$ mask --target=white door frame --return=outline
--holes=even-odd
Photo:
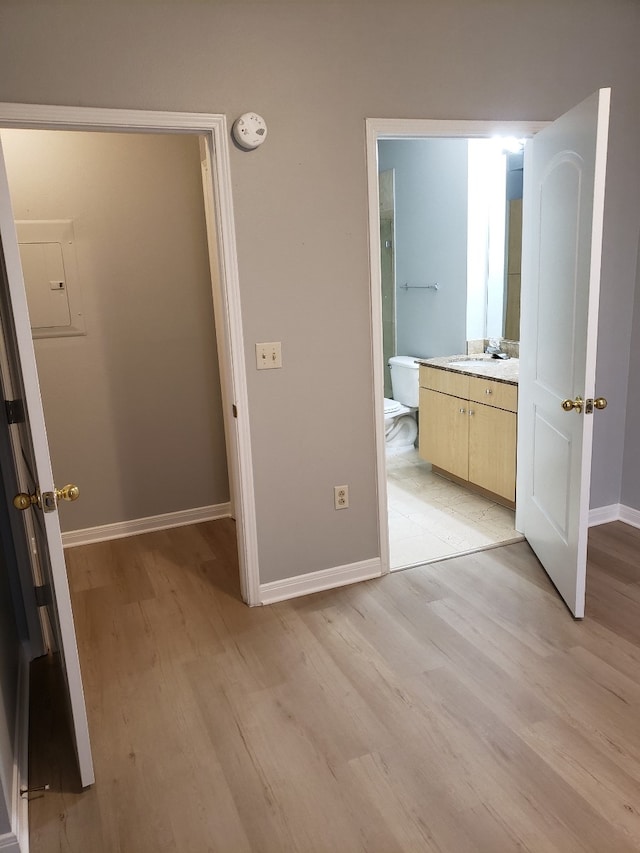
[[[260,605],[256,516],[241,308],[226,115],[219,114],[191,113],[0,103],[0,128],[194,134],[204,138],[203,185],[222,394],[222,402],[232,506],[235,510],[241,594],[249,606]]]
[[[384,382],[379,221],[378,162],[377,143],[381,140],[399,139],[440,138],[489,138],[493,136],[529,137],[547,126],[550,122],[518,121],[435,120],[429,119],[390,119],[370,118],[365,120],[366,128],[366,146],[369,224],[371,333],[373,368],[374,416],[376,444],[376,474],[378,498],[380,560],[382,575],[390,571],[384,415]]]

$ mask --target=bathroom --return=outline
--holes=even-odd
[[[499,402],[507,391],[517,401],[523,142],[515,139],[407,138],[382,140],[378,144],[387,488],[391,569],[399,569],[521,539],[514,526],[516,404]],[[476,469],[486,455],[472,435],[504,428],[511,432],[505,440],[492,441],[485,464],[496,470],[504,467],[503,460],[492,458],[493,446],[512,446],[511,485],[506,490],[490,481],[488,489],[477,486],[484,480],[466,472]],[[440,461],[441,452],[448,452],[458,426],[450,423],[430,403],[451,402],[455,412],[470,416],[471,434],[466,423],[465,472]],[[468,393],[441,387],[440,382],[453,373],[462,374],[464,382],[478,385],[482,403],[497,403],[504,411],[464,401]],[[419,367],[415,360],[436,360],[436,364]],[[439,380],[433,388],[425,378],[430,375]],[[478,418],[482,412],[492,419]]]

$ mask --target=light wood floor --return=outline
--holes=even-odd
[[[95,787],[79,794],[59,733],[60,710],[42,695],[55,689],[55,670],[45,658],[35,670],[31,784],[51,783],[52,792],[31,802],[31,853],[154,853],[367,851],[371,853],[504,853],[508,851],[622,853],[640,849],[640,532],[619,523],[592,529],[586,619],[576,623],[563,606],[525,542],[448,561],[330,592],[250,611],[238,599],[232,522],[217,522],[69,550],[68,560],[97,776]]]

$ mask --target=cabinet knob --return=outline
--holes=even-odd
[[[469,415],[472,416],[475,414],[475,411],[470,409],[469,411]]]
[[[489,388],[488,387],[485,391],[486,396],[487,395],[491,395],[493,393],[493,389]]]
[[[465,414],[466,412],[465,408],[460,407],[459,412],[461,414]]]

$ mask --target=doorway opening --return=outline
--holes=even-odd
[[[93,131],[85,136],[102,136],[95,131],[110,130],[103,138],[142,135],[151,138],[165,134],[166,139],[190,138],[192,145],[199,145],[201,174],[200,205],[204,207],[205,229],[204,239],[208,256],[210,289],[208,299],[213,295],[213,312],[215,316],[215,340],[220,368],[218,402],[222,408],[222,421],[224,425],[223,450],[228,465],[230,513],[236,518],[240,582],[243,599],[251,605],[258,603],[258,572],[251,456],[248,429],[246,387],[229,170],[229,157],[225,117],[217,116],[74,108],[0,104],[0,127],[36,131]],[[189,441],[186,428],[182,435],[176,432],[165,451],[170,454],[171,448]],[[170,399],[172,385],[175,391],[179,371],[174,370],[166,379],[166,397]],[[183,411],[185,425],[200,414],[196,411]],[[210,339],[198,355],[205,360],[212,343]],[[162,299],[161,295],[150,307],[151,320]],[[113,195],[107,182],[104,189],[108,202],[113,203]],[[142,328],[128,330],[130,334],[145,338]],[[71,309],[74,321],[79,312],[77,299]],[[175,523],[185,523],[198,518],[177,518]],[[135,244],[135,229],[131,229],[130,243]],[[106,287],[101,299],[109,301],[109,293]],[[175,280],[176,292],[180,291],[182,282]],[[124,306],[121,312],[126,325],[127,314]],[[37,236],[25,240],[33,243],[41,239]],[[169,344],[177,345],[178,332]],[[217,440],[219,445],[221,428],[219,423]],[[135,169],[131,176],[135,180]]]
[[[377,434],[382,564],[393,571],[523,539],[514,526],[517,389],[519,350],[519,239],[521,235],[522,155],[524,141],[544,125],[540,124],[370,120],[368,132],[370,190],[375,179],[375,211],[370,203],[373,325],[376,400]],[[401,387],[406,380],[412,388],[394,394],[393,375]]]
[[[78,482],[81,499],[75,504],[59,503],[63,543],[71,546],[231,515],[231,507],[201,175],[199,138],[195,135],[111,133],[12,129],[1,133],[17,232],[54,477],[57,483]]]
[[[76,490],[72,487],[57,488],[53,477],[34,346],[32,323],[46,333],[57,330],[63,343],[70,347],[93,326],[94,333],[99,310],[87,313],[80,297],[80,275],[72,276],[68,246],[76,241],[73,212],[62,219],[33,219],[35,208],[28,202],[23,209],[28,233],[24,234],[25,256],[21,260],[4,159],[0,152],[0,225],[7,311],[3,311],[3,338],[10,349],[12,370],[6,375],[15,415],[6,410],[11,426],[13,462],[22,492],[9,496],[24,522],[30,516],[37,524],[38,538],[31,537],[27,523],[19,534],[29,552],[29,562],[18,567],[22,589],[38,584],[38,566],[44,574],[38,604],[48,609],[66,688],[81,785],[85,787],[94,781],[88,726],[57,504]],[[200,204],[204,211],[204,245],[199,247],[209,266],[207,300],[201,289],[199,307],[211,326],[211,301],[215,318],[223,418],[231,500],[235,511],[234,549],[237,553],[241,596],[248,604],[259,604],[255,515],[247,400],[226,123],[224,116],[0,104],[0,128],[27,131],[112,131],[106,136],[116,140],[137,134],[163,134],[176,139],[187,135],[199,149]],[[130,309],[121,290],[110,305],[111,283],[108,277],[99,296],[114,314],[120,313],[125,335],[143,339],[140,354],[131,360],[150,360],[143,341],[151,325],[144,319],[144,309],[154,318],[166,307],[158,304],[164,298],[171,303],[171,293],[153,293],[131,329],[127,327]],[[115,203],[122,192],[122,176],[117,172],[103,177],[98,215],[111,210],[111,225],[122,216]],[[35,271],[45,280],[41,301],[36,300],[31,319],[24,282],[24,272],[31,276]],[[131,250],[139,233],[137,227],[120,235],[120,247],[108,245],[101,262],[108,267],[112,258]],[[164,363],[163,403],[170,407],[172,382],[184,380],[168,361]],[[190,411],[184,413],[185,431],[165,442],[164,455],[170,454],[178,441],[187,442]],[[142,456],[153,439],[153,423],[144,425],[140,452]],[[134,280],[152,260],[148,248],[131,276]],[[178,301],[172,303],[176,330],[180,325],[179,313],[190,310]],[[42,640],[36,622],[28,639],[33,650]],[[139,383],[130,398],[159,391]],[[134,186],[140,170],[134,161],[126,177]],[[98,348],[96,359],[106,375],[108,359]],[[95,406],[98,419],[110,410],[101,399]],[[111,460],[102,475],[107,483],[117,465]],[[170,336],[160,343],[175,355],[176,343]],[[60,217],[58,209],[37,214],[46,217]],[[145,191],[153,199],[156,188],[151,180]],[[180,276],[174,268],[175,281],[168,285],[180,289]],[[157,183],[170,182],[170,174],[157,175]],[[93,434],[98,425],[86,422],[85,431]],[[83,390],[90,394],[93,390],[90,376]],[[127,384],[129,377],[121,372],[117,382]],[[36,201],[38,185],[27,187]],[[117,361],[121,354],[109,349],[109,357]],[[113,339],[113,332],[102,336],[102,344]],[[84,271],[86,276],[97,271],[89,265]],[[81,184],[86,176],[80,174],[75,181]],[[198,355],[206,359],[205,345]],[[99,456],[101,442],[92,451]]]

